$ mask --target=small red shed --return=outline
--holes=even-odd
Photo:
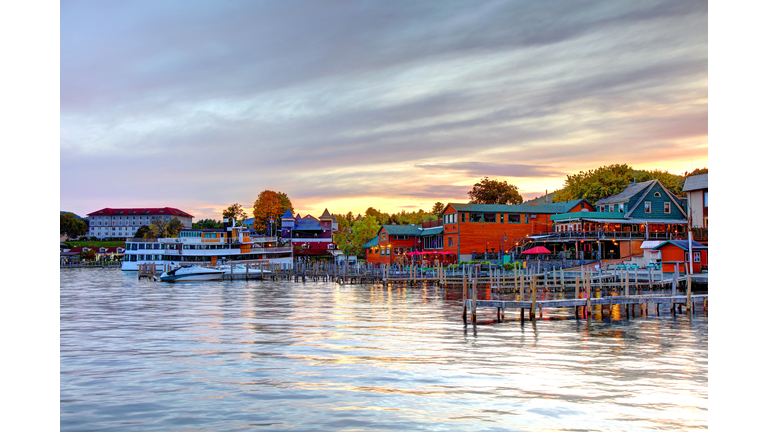
[[[689,260],[688,255],[688,240],[670,240],[664,242],[653,248],[661,252],[662,271],[672,273],[676,270],[674,262],[684,262],[685,265],[680,264],[680,273],[687,273]],[[701,273],[703,266],[708,266],[707,246],[692,240],[691,247],[693,254],[693,273]]]

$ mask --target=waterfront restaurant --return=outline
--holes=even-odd
[[[595,205],[598,211],[593,212],[587,211],[552,216],[553,232],[541,234],[532,238],[537,244],[546,242],[548,246],[552,245],[556,251],[564,251],[568,258],[591,259],[617,259],[643,254],[642,242],[652,240],[662,241],[687,238],[687,219],[684,201],[670,193],[657,179],[646,182],[630,185],[620,193],[600,200]]]

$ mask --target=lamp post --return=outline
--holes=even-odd
[[[505,232],[501,233],[503,234],[501,241],[501,247],[500,252],[501,256],[500,261],[500,263],[503,267],[504,261],[504,242],[507,240]]]
[[[269,221],[268,232],[268,236],[272,236],[272,226],[274,222],[274,217],[272,216],[270,216]]]

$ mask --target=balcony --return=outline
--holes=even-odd
[[[615,239],[632,240],[646,240],[646,232],[616,231],[567,231],[565,232],[546,232],[533,235],[533,237],[546,236],[546,241],[559,240],[563,241],[578,240],[586,240],[597,241],[599,235],[601,240],[611,240]],[[679,238],[680,239],[687,238],[687,234],[683,233],[651,232],[647,234],[647,240],[667,240]]]

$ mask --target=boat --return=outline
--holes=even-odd
[[[162,273],[160,277],[161,281],[171,282],[184,281],[197,281],[220,280],[224,274],[224,270],[214,269],[202,267],[195,265],[185,265]]]
[[[292,269],[293,258],[291,244],[282,244],[277,236],[257,236],[252,228],[228,226],[220,229],[200,229],[186,228],[179,231],[178,237],[153,239],[137,238],[127,238],[121,269],[125,271],[138,271],[141,264],[155,264],[158,273],[178,267],[192,264],[201,266],[214,267],[223,262],[232,265],[251,263],[277,264],[280,269]]]

